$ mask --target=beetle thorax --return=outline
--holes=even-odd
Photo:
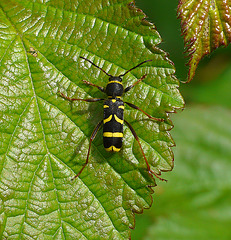
[[[123,86],[121,77],[110,77],[109,80],[109,82],[106,87],[106,94],[109,96],[113,97],[113,98],[118,96],[122,96],[123,92],[124,92],[124,88]]]

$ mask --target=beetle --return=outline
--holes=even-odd
[[[147,60],[140,63],[134,67],[128,70],[124,73],[118,76],[114,76],[108,73],[88,59],[84,57],[80,57],[105,73],[109,77],[109,81],[105,88],[94,84],[85,80],[82,81],[88,85],[98,88],[101,92],[106,93],[107,97],[106,99],[100,98],[79,99],[75,98],[71,98],[67,96],[60,92],[61,97],[67,100],[72,101],[78,101],[93,102],[104,101],[103,107],[104,109],[104,115],[103,119],[97,124],[92,133],[90,138],[87,156],[85,163],[77,175],[76,175],[71,179],[73,180],[79,176],[82,172],[88,163],[91,146],[91,144],[101,126],[103,125],[103,141],[104,147],[106,151],[115,152],[119,152],[122,146],[123,136],[123,126],[124,122],[126,123],[138,143],[146,163],[148,172],[154,175],[161,180],[167,181],[159,176],[153,171],[152,171],[148,162],[145,155],[138,137],[136,133],[131,124],[127,122],[124,118],[124,103],[133,108],[142,112],[151,119],[153,120],[162,122],[165,119],[157,118],[153,117],[141,109],[137,106],[133,104],[128,102],[124,102],[121,97],[125,93],[132,89],[136,85],[142,81],[148,74],[143,75],[141,78],[131,85],[125,88],[122,83],[122,77],[126,75],[129,72],[143,64],[153,60]]]

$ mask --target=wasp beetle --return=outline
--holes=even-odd
[[[88,163],[91,146],[91,144],[101,126],[103,125],[103,141],[104,147],[106,151],[115,152],[119,152],[122,146],[123,136],[123,127],[124,121],[131,131],[133,135],[137,141],[141,150],[147,166],[147,170],[150,174],[154,174],[154,175],[161,180],[166,180],[161,178],[153,171],[152,171],[144,153],[138,137],[135,131],[131,125],[124,118],[124,103],[135,109],[136,109],[142,112],[151,119],[158,121],[164,121],[164,119],[152,117],[147,113],[134,104],[128,102],[124,102],[121,98],[123,94],[127,92],[145,78],[147,74],[144,75],[138,80],[133,84],[125,88],[122,83],[122,77],[132,70],[147,62],[151,61],[153,60],[147,60],[140,63],[134,67],[128,70],[124,73],[118,76],[113,76],[104,71],[103,69],[96,65],[91,61],[83,57],[79,57],[87,61],[105,73],[109,77],[109,81],[105,88],[94,84],[90,82],[83,80],[84,83],[97,88],[104,93],[106,93],[107,97],[106,99],[98,98],[80,99],[74,98],[70,98],[61,93],[60,94],[63,98],[72,101],[78,101],[93,102],[104,101],[103,107],[104,109],[104,118],[97,124],[92,133],[90,139],[86,162],[85,163],[77,175],[72,178],[72,180],[78,177],[81,173]]]

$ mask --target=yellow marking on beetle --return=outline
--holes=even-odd
[[[121,99],[121,96],[116,96],[116,98]],[[109,99],[110,97],[110,99],[114,97],[110,96],[108,96]]]
[[[109,106],[107,105],[102,106],[105,108],[109,108]]]
[[[107,84],[114,83],[118,83],[122,85],[123,85],[122,82],[118,81],[109,81],[109,83]]]
[[[125,106],[121,105],[117,108],[124,109],[124,107]]]
[[[110,121],[111,121],[112,117],[112,115],[110,115],[110,116],[102,121],[105,123],[106,123]]]
[[[123,133],[119,132],[113,132],[115,133],[111,132],[104,132],[103,135],[105,137],[123,137]]]
[[[114,114],[114,117],[117,122],[121,124],[123,124],[124,121],[119,118]]]
[[[115,103],[116,101],[116,99],[112,99],[112,102]]]
[[[110,151],[119,152],[120,150],[120,148],[116,148],[115,146],[110,146],[109,148],[105,148],[106,151]]]

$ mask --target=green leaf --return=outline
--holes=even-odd
[[[156,195],[155,206],[146,215],[138,218],[137,225],[143,222],[143,218],[151,220],[152,224],[149,222],[149,229],[146,228],[146,236],[141,239],[150,240],[155,239],[159,240],[186,239],[192,240],[197,239],[202,240],[213,239],[226,240],[231,239],[230,225],[231,219],[231,208],[230,204],[231,200],[231,181],[230,177],[231,167],[231,151],[230,147],[231,141],[231,126],[230,128],[231,114],[230,109],[226,109],[221,107],[208,107],[196,105],[198,106],[191,106],[182,113],[174,118],[175,125],[173,135],[177,143],[175,150],[175,166],[174,171],[170,174],[168,184],[160,184],[156,189]],[[134,239],[141,240],[134,234]]]
[[[208,1],[186,0],[180,0],[178,8],[178,16],[181,20],[182,33],[184,36],[185,45],[187,50],[186,51],[190,57],[190,59],[188,63],[189,67],[188,79],[187,82],[191,81],[194,76],[197,66],[199,62],[205,55],[210,54],[214,50],[220,46],[227,46],[231,41],[231,5],[230,1],[224,1],[216,0]]]
[[[111,74],[116,75],[124,72],[144,60],[152,59],[153,61],[138,68],[126,75],[123,79],[124,86],[131,85],[144,74],[148,74],[144,81],[127,93],[124,99],[137,105],[153,116],[164,118],[166,123],[147,120],[146,116],[128,107],[124,117],[132,124],[138,135],[152,169],[157,172],[171,170],[173,155],[170,148],[174,143],[168,132],[172,126],[166,112],[171,112],[183,107],[183,100],[177,88],[179,84],[174,75],[174,67],[164,52],[155,46],[162,40],[153,25],[145,20],[145,15],[129,1],[107,1],[103,0],[81,1],[54,0],[48,1],[0,0],[0,34],[1,42],[0,57],[1,61],[0,70],[1,75],[0,86],[0,224],[0,237],[10,239],[129,239],[130,229],[134,227],[134,212],[142,212],[144,208],[149,208],[152,202],[150,185],[155,185],[155,181],[147,172],[147,167],[138,145],[127,126],[124,132],[124,143],[122,151],[116,154],[105,152],[102,143],[102,131],[99,132],[92,145],[89,163],[76,181],[70,181],[79,171],[86,160],[90,136],[95,126],[102,118],[102,104],[81,102],[69,102],[59,96],[59,91],[70,97],[86,98],[91,97],[106,97],[103,93],[83,83],[83,79],[104,87],[108,81],[108,76],[79,57],[85,56]]]

